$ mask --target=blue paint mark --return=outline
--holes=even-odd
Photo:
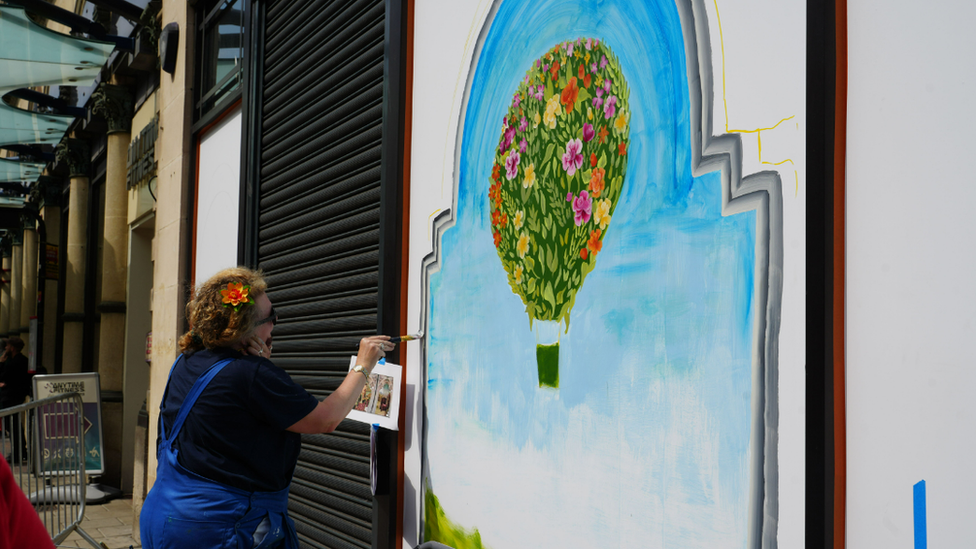
[[[913,486],[914,498],[914,519],[915,549],[927,549],[926,504],[925,480],[921,480]]]

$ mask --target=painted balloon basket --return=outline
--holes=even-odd
[[[569,332],[571,309],[587,275],[594,269],[625,181],[630,127],[629,90],[616,57],[603,41],[589,37],[555,45],[529,67],[502,122],[502,132],[494,157],[489,192],[492,238],[512,290],[523,300],[531,329],[536,332],[539,387],[559,388],[559,339]]]

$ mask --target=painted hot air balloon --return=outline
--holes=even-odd
[[[589,272],[593,271],[625,181],[630,125],[629,90],[616,57],[602,40],[582,38],[556,45],[534,62],[512,96],[512,102],[502,122],[502,132],[494,156],[488,200],[493,241],[513,291],[522,298],[530,324],[537,334],[537,360],[540,387],[559,387],[559,336],[568,331],[571,311],[577,294]]]

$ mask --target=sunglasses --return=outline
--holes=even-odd
[[[272,307],[270,312],[270,316],[259,321],[254,326],[259,326],[267,322],[271,322],[274,327],[277,323],[278,318],[276,311],[274,307]]]

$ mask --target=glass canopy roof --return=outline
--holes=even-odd
[[[0,97],[18,88],[60,85],[91,86],[114,49],[114,44],[60,34],[33,22],[22,8],[10,6],[0,6]],[[18,109],[0,100],[0,147],[15,144],[58,144],[74,118],[66,115],[45,114]],[[26,163],[5,160],[0,163],[0,181],[35,181],[45,164]]]

